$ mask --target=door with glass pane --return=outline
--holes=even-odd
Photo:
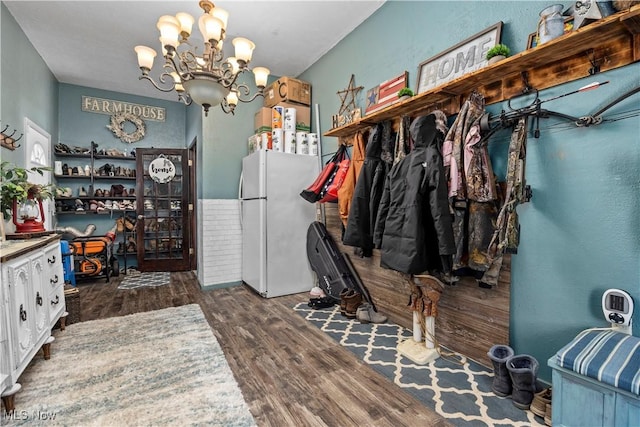
[[[188,200],[190,177],[189,170],[188,149],[136,149],[137,165],[137,216],[136,233],[138,270],[143,271],[177,271],[188,270],[190,266],[189,253],[189,209]]]

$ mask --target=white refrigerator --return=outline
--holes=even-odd
[[[267,150],[259,150],[243,158],[240,198],[242,217],[242,280],[262,296],[267,298],[309,291],[314,285],[314,279],[306,253],[306,236],[309,225],[316,219],[315,204],[307,202],[299,194],[317,178],[319,172],[318,159],[314,156],[284,153]]]

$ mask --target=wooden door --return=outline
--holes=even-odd
[[[143,271],[181,271],[189,269],[190,231],[188,209],[188,197],[190,190],[188,150],[184,149],[136,149],[137,165],[137,220],[136,225],[138,270]]]

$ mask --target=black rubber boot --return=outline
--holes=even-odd
[[[513,404],[520,409],[525,410],[529,408],[536,392],[536,381],[539,365],[536,359],[529,355],[518,355],[512,357],[507,360],[506,365],[510,375],[513,387],[512,396]]]
[[[487,354],[492,361],[494,372],[494,377],[491,389],[497,396],[504,397],[511,395],[512,391],[512,381],[506,366],[506,362],[510,357],[514,356],[514,351],[511,347],[504,345],[493,345]]]

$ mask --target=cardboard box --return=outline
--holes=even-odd
[[[254,122],[254,129],[255,133],[261,133],[264,128],[268,128],[269,131],[271,131],[272,125],[272,111],[270,107],[262,107],[255,113]]]
[[[264,107],[272,107],[284,102],[294,103],[309,106],[311,101],[311,87],[310,83],[299,80],[289,77],[282,77],[275,81],[265,89],[264,102]]]
[[[311,127],[311,109],[310,107],[292,103],[284,102],[280,102],[276,105],[286,108],[296,108],[296,131],[300,131],[309,132]]]

